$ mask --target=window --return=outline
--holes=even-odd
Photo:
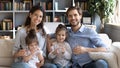
[[[120,0],[116,0],[116,4],[113,16],[111,19],[111,23],[113,23],[120,24]]]

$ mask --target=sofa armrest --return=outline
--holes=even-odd
[[[115,54],[117,58],[118,64],[118,68],[120,68],[120,53],[119,55],[120,51],[120,42],[113,42],[111,47],[110,50],[115,53]]]
[[[112,41],[107,34],[103,33],[99,33],[99,35],[103,42],[107,45],[109,46],[107,47],[110,47],[112,43]]]
[[[94,60],[103,59],[107,61],[109,66],[109,68],[118,68],[117,61],[115,54],[111,52],[89,52],[89,56]]]

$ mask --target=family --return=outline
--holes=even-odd
[[[92,52],[107,51],[107,45],[103,43],[96,31],[91,29],[84,26],[81,21],[82,17],[82,11],[80,7],[69,7],[67,11],[66,10],[66,15],[71,27],[71,28],[68,29],[65,25],[59,24],[54,34],[51,34],[47,35],[44,29],[45,13],[42,7],[35,5],[37,6],[33,6],[29,12],[28,17],[27,17],[25,22],[20,30],[18,30],[16,35],[15,42],[13,49],[14,64],[13,62],[12,67],[13,68],[108,68],[108,65],[106,61],[102,59],[98,60],[92,60],[88,54],[88,52]],[[54,37],[54,40],[50,40],[53,39]]]

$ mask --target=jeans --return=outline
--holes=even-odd
[[[108,65],[106,61],[104,60],[95,60],[97,61],[93,61],[82,66],[82,67],[78,64],[74,64],[73,63],[72,68],[108,68]]]
[[[56,68],[71,68],[69,65],[69,64],[63,67],[59,64],[54,64],[58,67]]]
[[[23,62],[15,62],[17,63],[13,63],[11,68],[30,68],[28,64]],[[40,68],[56,68],[58,67],[54,64],[50,63],[46,63]]]
[[[11,68],[29,68],[29,65],[27,63],[21,62],[16,62],[12,64]]]
[[[40,68],[56,68],[58,67],[54,64],[50,63],[46,63]]]

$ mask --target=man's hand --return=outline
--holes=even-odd
[[[85,47],[81,46],[75,46],[77,47],[73,48],[73,53],[76,54],[82,54],[87,52],[87,49]]]

